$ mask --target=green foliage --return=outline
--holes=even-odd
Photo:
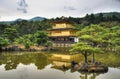
[[[0,47],[3,47],[9,45],[9,40],[0,36]]]
[[[0,24],[0,34],[3,34],[4,33],[4,29],[8,27],[11,27],[6,24]]]
[[[52,48],[53,42],[49,41],[47,41],[45,45],[46,46],[48,51]]]
[[[45,45],[48,47],[51,47],[53,44],[53,42],[49,41],[47,41]]]
[[[18,31],[20,34],[20,35],[29,34],[33,34],[37,31],[43,30],[47,30],[47,29],[51,28],[52,24],[51,25],[50,21],[45,19],[46,20],[40,21],[31,21],[23,20],[19,22],[19,21],[13,24],[16,25],[18,26],[16,26]]]
[[[19,34],[16,29],[12,28],[6,28],[4,31],[4,37],[10,40],[11,43],[15,41],[13,40],[19,36]]]
[[[34,45],[34,42],[33,37],[34,39],[33,35],[29,34],[28,35],[24,35],[19,37],[20,38],[16,38],[14,43],[17,44],[23,44],[27,49],[32,45]]]
[[[46,41],[47,43],[48,38],[48,34],[44,31],[38,31],[34,34],[35,38],[35,42],[39,45],[45,45]]]
[[[74,29],[78,30],[82,30],[85,26],[84,26],[81,24],[73,24],[74,28]]]
[[[82,41],[86,42],[91,45],[91,46],[96,47],[96,46],[102,48],[113,47],[117,45],[119,45],[119,42],[118,44],[120,33],[119,35],[120,28],[118,26],[114,26],[111,28],[106,27],[98,25],[92,25],[90,26],[85,28],[81,31],[76,34],[79,36],[80,41]]]
[[[80,42],[76,43],[73,47],[73,49],[69,50],[73,53],[74,52],[78,52],[79,54],[79,52],[84,54],[86,52],[90,53],[94,51],[92,47],[89,45],[83,42]]]

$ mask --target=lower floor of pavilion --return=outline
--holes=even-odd
[[[55,37],[49,37],[50,40],[54,43],[59,43],[70,44],[78,42],[78,38],[74,36],[57,36]]]

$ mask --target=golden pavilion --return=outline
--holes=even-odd
[[[79,41],[78,40],[78,39],[76,35],[77,30],[75,30],[73,25],[71,23],[64,21],[57,21],[59,22],[54,22],[54,24],[51,30],[49,30],[49,36],[50,40],[54,43],[60,43],[63,44],[61,43],[66,44],[72,44]]]

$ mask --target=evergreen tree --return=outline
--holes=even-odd
[[[18,31],[14,28],[6,28],[4,31],[4,37],[10,40],[11,43],[15,41],[13,40],[19,36],[19,35]]]
[[[48,34],[46,32],[42,31],[38,31],[34,34],[35,38],[35,42],[39,45],[45,45],[46,41],[47,43],[48,38]]]
[[[2,47],[4,47],[8,45],[9,45],[9,40],[0,36],[0,53],[2,51]]]

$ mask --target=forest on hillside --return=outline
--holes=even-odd
[[[37,20],[39,21],[20,20],[16,21],[18,20],[9,23],[5,22],[0,22],[0,50],[2,50],[2,48],[12,44],[21,44],[28,48],[33,45],[35,45],[40,46],[40,45],[44,46],[48,46],[52,44],[52,43],[48,38],[48,32],[47,34],[46,30],[51,29],[54,22],[62,20],[72,23],[74,26],[74,28],[80,31],[82,31],[84,29],[92,26],[97,27],[97,26],[102,27],[102,28],[107,30],[107,32],[102,33],[101,31],[101,37],[105,36],[104,39],[105,40],[109,40],[109,45],[106,46],[113,45],[114,45],[115,48],[115,45],[117,49],[116,49],[114,48],[115,51],[120,51],[118,49],[120,46],[120,42],[119,44],[120,38],[120,13],[114,12],[110,12],[112,13],[106,13],[90,14],[86,14],[86,16],[81,18],[67,17],[66,17],[63,19],[60,17],[49,19],[45,19],[41,21]],[[96,32],[97,32],[97,30],[93,31]]]

